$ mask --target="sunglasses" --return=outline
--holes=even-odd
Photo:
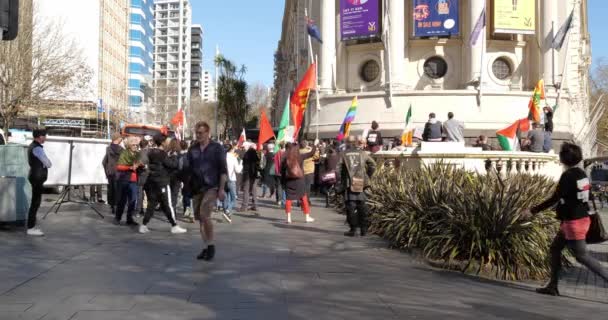
[[[197,131],[196,134],[198,135],[202,135],[206,133],[205,131]]]

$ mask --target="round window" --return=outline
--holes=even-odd
[[[504,58],[505,57],[500,57],[495,60],[492,65],[492,71],[495,77],[500,80],[505,80],[512,76],[512,69],[511,64],[508,59]]]
[[[360,75],[363,80],[364,81],[369,83],[375,81],[380,75],[380,65],[374,60],[368,60],[363,64],[361,68]]]
[[[447,62],[441,57],[435,56],[427,59],[424,63],[424,74],[432,79],[439,79],[443,77],[447,74],[448,68]]]

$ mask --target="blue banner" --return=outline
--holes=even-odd
[[[453,36],[459,34],[459,0],[413,0],[413,28],[415,37]]]

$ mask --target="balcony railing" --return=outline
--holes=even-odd
[[[404,151],[381,151],[372,155],[379,165],[387,165],[396,167],[403,166],[414,168],[441,161],[447,164],[462,166],[466,169],[484,174],[488,172],[495,172],[505,177],[517,173],[524,173],[544,175],[558,180],[562,172],[562,167],[559,162],[559,157],[555,154],[523,152],[497,151],[483,151],[479,148],[463,148],[459,150],[451,143],[439,143],[429,143],[437,146],[430,148],[425,148],[424,143],[422,148],[408,148]]]

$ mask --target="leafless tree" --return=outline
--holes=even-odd
[[[17,39],[0,43],[0,115],[2,119],[2,126],[6,132],[11,127],[14,120],[27,108],[39,108],[44,100],[56,100],[70,98],[77,99],[91,92],[90,84],[93,72],[86,62],[84,56],[75,39],[71,39],[64,34],[61,22],[44,20],[36,15],[34,6],[31,0],[21,1],[20,16],[20,29]]]
[[[190,114],[187,118],[188,127],[193,131],[196,123],[200,121],[204,121],[210,125],[211,132],[215,132],[215,126],[217,125],[215,121],[215,109],[217,106],[216,102],[204,102],[200,96],[195,96],[197,97],[193,97],[190,103]],[[220,119],[217,120],[220,126],[218,132],[221,132],[225,129],[221,126],[224,122],[223,118],[220,114]]]

